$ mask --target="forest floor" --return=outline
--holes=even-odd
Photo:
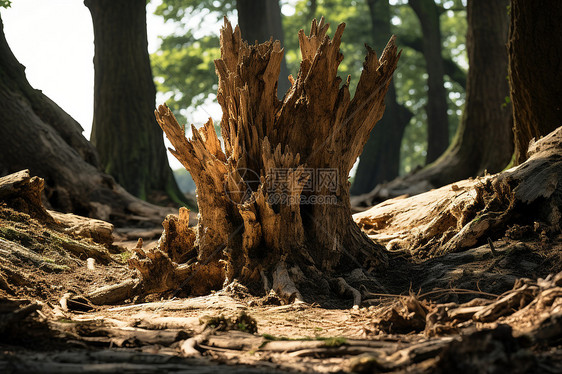
[[[121,230],[115,236],[116,242],[104,249],[90,239],[55,230],[24,214],[0,204],[0,372],[107,373],[214,372],[219,371],[247,373],[274,372],[448,372],[562,372],[562,236],[546,238],[531,227],[513,227],[510,236],[495,241],[492,250],[489,244],[477,245],[464,251],[430,259],[423,259],[391,253],[388,270],[377,276],[378,283],[366,295],[360,308],[353,308],[353,299],[337,298],[285,305],[275,296],[254,297],[243,286],[234,284],[209,296],[190,298],[148,296],[131,298],[117,305],[94,305],[80,296],[138,277],[126,264],[128,249],[135,244],[127,239],[142,233],[147,247],[154,245],[159,233],[157,228],[133,231]],[[93,267],[86,258],[94,255],[84,247],[96,248],[101,254]],[[346,279],[353,286],[353,277],[362,278],[363,272],[356,272]]]

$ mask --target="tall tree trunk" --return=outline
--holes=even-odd
[[[337,285],[343,285],[334,275],[354,268],[375,269],[385,265],[384,251],[364,235],[352,221],[347,176],[375,124],[383,116],[383,102],[399,57],[392,38],[379,59],[370,47],[354,98],[350,100],[348,85],[337,76],[337,68],[343,57],[339,51],[344,25],[338,27],[332,40],[326,36],[327,28],[322,18],[319,24],[314,19],[309,37],[299,31],[302,60],[299,73],[283,103],[278,100],[275,89],[283,53],[278,42],[249,45],[242,41],[239,28],[233,29],[227,21],[221,31],[221,59],[216,60],[216,70],[219,76],[218,100],[223,112],[221,127],[225,147],[224,152],[210,121],[200,130],[193,128],[193,139],[188,140],[169,109],[163,106],[158,109],[158,121],[175,148],[173,153],[191,173],[197,186],[200,218],[198,228],[188,228],[184,209],[179,218],[166,223],[165,239],[155,251],[138,250],[131,262],[142,274],[147,289],[161,291],[183,284],[188,294],[206,293],[236,279],[254,290],[269,291],[270,286],[287,300],[302,299],[309,290],[312,294],[329,290],[331,280]],[[177,266],[172,262],[176,257],[187,263]]]
[[[412,116],[411,112],[397,103],[394,82],[391,82],[385,100],[386,109],[382,118],[372,131],[361,155],[351,190],[351,195],[359,195],[370,191],[378,184],[386,181],[390,181],[397,177],[399,173],[400,149],[405,128]],[[384,46],[391,35],[390,26],[390,8],[388,0],[367,0],[371,18],[373,41],[376,49],[380,49]]]
[[[441,186],[474,176],[483,175],[485,171],[492,173],[500,172],[509,162],[513,153],[512,112],[510,106],[505,104],[509,89],[506,77],[508,62],[506,45],[508,34],[507,0],[488,1],[484,0],[469,0],[467,12],[468,19],[467,46],[469,65],[464,113],[451,146],[447,150],[438,160],[415,174],[396,179],[380,190],[356,199],[353,204],[370,206],[387,198],[408,193],[420,193],[432,188]]]
[[[562,26],[560,22],[562,18],[562,2],[556,0],[532,1],[512,0],[510,9],[511,21],[509,44],[509,63],[510,95],[513,106],[514,118],[515,148],[515,163],[522,163],[527,157],[527,147],[532,138],[538,138],[549,133],[556,128],[562,125],[562,111],[561,107],[562,87],[562,76],[559,71],[562,63]]]
[[[279,4],[279,0],[262,0],[258,1],[252,0],[237,0],[236,4],[238,15],[238,21],[243,40],[247,40],[250,44],[256,41],[260,43],[269,40],[272,36],[274,40],[279,40],[283,45],[284,39],[284,33],[282,23],[281,9]],[[290,83],[288,79],[289,73],[284,55],[283,57],[280,70],[280,77],[277,90],[278,96],[282,98],[290,88]]]
[[[509,26],[507,11],[508,0],[489,1],[485,0],[469,0],[467,11],[468,20],[467,45],[469,68],[467,83],[466,100],[463,117],[451,146],[437,162],[420,172],[418,177],[427,177],[434,186],[440,186],[477,175],[483,175],[486,170],[491,173],[500,172],[509,162],[513,153],[512,115],[510,105],[504,105],[509,92],[509,86],[506,78],[508,59],[506,46]]]
[[[157,124],[153,113],[156,92],[153,80],[147,47],[147,40],[145,0],[84,0],[91,13],[94,29],[95,50],[94,65],[95,71],[94,116],[91,140],[98,151],[103,170],[112,176],[131,193],[143,199],[149,198],[152,193],[165,193],[178,203],[183,200],[168,163],[162,133]]]
[[[78,123],[39,90],[33,89],[27,81],[23,66],[16,59],[8,45],[3,30],[3,24],[0,17],[0,176],[24,169],[30,169],[31,175],[36,175],[45,179],[45,193],[50,207],[59,210],[111,221],[117,224],[123,223],[129,215],[149,217],[155,220],[153,224],[165,216],[166,211],[139,200],[128,193],[114,181],[112,177],[99,171],[97,167],[97,155],[95,149],[82,135],[83,130]]]
[[[426,64],[426,68],[428,76],[428,99],[426,107],[428,130],[428,140],[426,160],[426,164],[433,162],[447,149],[449,142],[449,134],[447,108],[448,109],[446,92],[443,77],[445,73],[443,60],[441,52],[442,48],[442,43],[440,27],[439,10],[433,0],[409,0],[409,4],[416,14],[420,22],[423,36],[423,53]]]
[[[443,56],[444,70],[445,74],[449,77],[449,79],[455,82],[463,88],[463,90],[466,90],[466,85],[467,73],[450,57]],[[401,45],[411,48],[419,53],[423,53],[423,37],[412,34],[406,34],[401,36]]]

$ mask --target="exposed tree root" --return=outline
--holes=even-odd
[[[120,283],[113,285],[102,287],[85,295],[88,300],[95,305],[105,305],[118,303],[131,298],[139,293],[140,283],[139,279],[130,279]]]
[[[511,224],[523,223],[542,229],[546,237],[555,235],[560,232],[562,197],[562,127],[533,144],[529,148],[529,159],[522,165],[495,175],[462,181],[409,198],[389,200],[361,213],[355,214],[354,219],[373,239],[386,244],[388,250],[402,250],[422,256],[434,256],[469,248],[505,233]]]
[[[341,277],[340,277],[335,280],[338,288],[338,294],[342,296],[353,296],[353,307],[358,309],[361,304],[362,298],[361,293],[356,289],[352,287]]]
[[[277,293],[277,294],[290,303],[295,302],[305,302],[301,294],[295,285],[288,272],[286,268],[286,264],[284,262],[280,262],[273,273],[273,288]]]

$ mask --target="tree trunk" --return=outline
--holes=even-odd
[[[95,51],[94,63],[95,73],[94,100],[94,116],[91,139],[99,153],[101,164],[105,172],[113,176],[126,190],[143,199],[147,199],[154,193],[164,193],[177,202],[183,202],[182,195],[178,188],[168,163],[162,133],[157,124],[153,114],[156,92],[153,80],[147,46],[145,0],[125,0],[116,2],[109,0],[86,0],[85,4],[91,12],[94,29]]]
[[[447,76],[453,81],[460,85],[466,91],[466,83],[467,75],[465,71],[450,57],[443,56],[444,71]],[[423,53],[423,44],[422,37],[411,34],[401,36],[401,44],[421,53]]]
[[[423,51],[428,77],[427,83],[428,87],[428,99],[426,107],[428,130],[428,142],[426,160],[426,165],[434,161],[447,149],[449,142],[449,134],[447,110],[448,110],[446,91],[444,85],[444,81],[443,77],[445,73],[443,60],[441,52],[442,44],[440,26],[439,11],[434,0],[409,0],[409,4],[416,14],[420,22],[423,36]]]
[[[562,42],[562,28],[560,21],[562,14],[562,3],[556,0],[540,1],[530,1],[512,0],[510,9],[511,21],[509,44],[509,64],[510,94],[514,116],[515,150],[515,163],[521,163],[526,159],[527,147],[530,140],[547,134],[562,124],[562,111],[561,107],[562,87],[562,77],[560,73],[560,67],[562,63],[562,53],[560,49]]]
[[[386,110],[381,120],[373,130],[362,152],[351,190],[351,195],[359,195],[370,191],[377,185],[386,181],[390,181],[397,177],[399,173],[400,149],[405,128],[411,119],[412,115],[407,109],[397,103],[394,82],[391,82],[385,101],[386,105]],[[371,17],[373,40],[375,48],[382,48],[391,35],[390,28],[390,8],[388,0],[367,0]]]
[[[146,222],[148,216],[153,220],[153,224],[166,215],[166,211],[136,199],[125,191],[108,175],[101,173],[97,167],[97,155],[95,149],[82,135],[83,130],[78,123],[39,90],[33,89],[27,81],[23,66],[16,60],[7,43],[3,30],[3,25],[0,18],[0,173],[3,175],[30,168],[31,174],[45,178],[45,194],[49,204],[54,209],[121,223],[131,215],[135,215],[142,222]]]
[[[392,37],[379,60],[373,50],[369,48],[354,98],[350,100],[348,85],[337,76],[337,68],[343,57],[339,51],[344,25],[338,27],[332,40],[325,35],[328,27],[322,18],[319,24],[314,20],[309,37],[299,31],[300,47],[303,59],[298,76],[282,103],[276,97],[276,85],[283,53],[278,42],[269,41],[259,45],[249,45],[242,40],[238,26],[234,31],[227,21],[221,31],[221,59],[216,60],[216,70],[219,77],[218,101],[223,111],[221,127],[225,150],[221,148],[211,121],[199,130],[193,128],[193,139],[187,140],[168,107],[160,106],[157,113],[158,121],[175,148],[172,152],[190,172],[198,188],[199,223],[197,228],[187,228],[184,209],[178,219],[170,219],[165,225],[165,237],[157,250],[149,252],[138,250],[131,262],[142,274],[147,289],[160,292],[183,284],[188,294],[206,293],[236,279],[254,290],[269,291],[270,286],[286,300],[299,300],[328,290],[330,281],[338,283],[332,276],[337,272],[360,268],[371,270],[385,265],[385,256],[380,247],[368,239],[351,219],[348,174],[361,151],[371,130],[384,112],[384,99],[399,57]],[[167,255],[179,252],[187,253],[178,267]]]
[[[506,47],[508,31],[507,0],[490,1],[482,0],[469,0],[467,11],[468,20],[467,45],[469,68],[467,83],[466,100],[463,117],[451,146],[443,156],[435,163],[419,173],[418,178],[426,178],[435,186],[440,186],[460,180],[484,174],[485,171],[496,173],[502,170],[509,162],[513,153],[512,115],[510,106],[505,104],[509,89],[506,77],[508,59]]]
[[[237,0],[236,4],[238,15],[238,21],[243,40],[247,40],[251,44],[255,42],[264,42],[272,38],[280,41],[282,45],[284,41],[284,33],[282,23],[281,9],[279,4],[279,0],[262,0],[258,1],[252,0]],[[283,55],[277,91],[280,99],[287,93],[291,86],[288,78],[289,74],[285,58]]]
[[[354,200],[354,205],[371,206],[382,200],[407,193],[412,194],[424,192],[430,189],[472,177],[483,175],[485,171],[496,173],[502,170],[510,162],[513,152],[512,113],[509,105],[505,104],[509,89],[506,77],[508,59],[506,46],[508,31],[507,0],[490,1],[480,0],[469,0],[468,5],[468,21],[467,44],[469,67],[467,83],[466,100],[463,117],[451,146],[437,161],[416,173],[393,181],[386,186]]]

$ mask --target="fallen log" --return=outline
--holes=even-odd
[[[33,265],[39,269],[49,272],[58,272],[69,269],[67,266],[57,264],[52,260],[47,257],[40,255],[33,251],[24,247],[17,243],[0,238],[0,258],[1,258],[8,263],[14,263],[20,261],[26,262]]]
[[[95,290],[84,295],[93,305],[107,305],[116,304],[132,297],[138,294],[140,290],[140,280],[136,279],[130,279],[121,283],[102,287]]]
[[[62,226],[61,230],[65,233],[85,238],[91,238],[94,242],[108,246],[113,243],[113,237],[112,237],[114,226],[110,223],[101,220],[84,217],[68,213],[63,213],[50,210],[46,211],[52,216],[56,223]]]
[[[495,175],[461,181],[424,193],[408,198],[397,198],[388,200],[365,211],[354,215],[354,220],[373,240],[386,245],[388,250],[401,250],[420,256],[433,256],[467,249],[507,231],[510,224],[525,222],[532,226],[537,222],[542,222],[546,227],[545,235],[555,236],[560,232],[562,216],[560,210],[562,203],[562,126],[552,133],[531,144],[528,151],[529,159],[523,164]]]
[[[134,309],[140,309],[145,311],[150,310],[173,310],[212,309],[226,310],[233,311],[247,309],[246,305],[229,296],[216,293],[211,295],[184,299],[174,300],[170,300],[159,302],[144,303],[111,308],[107,311],[118,311]]]

